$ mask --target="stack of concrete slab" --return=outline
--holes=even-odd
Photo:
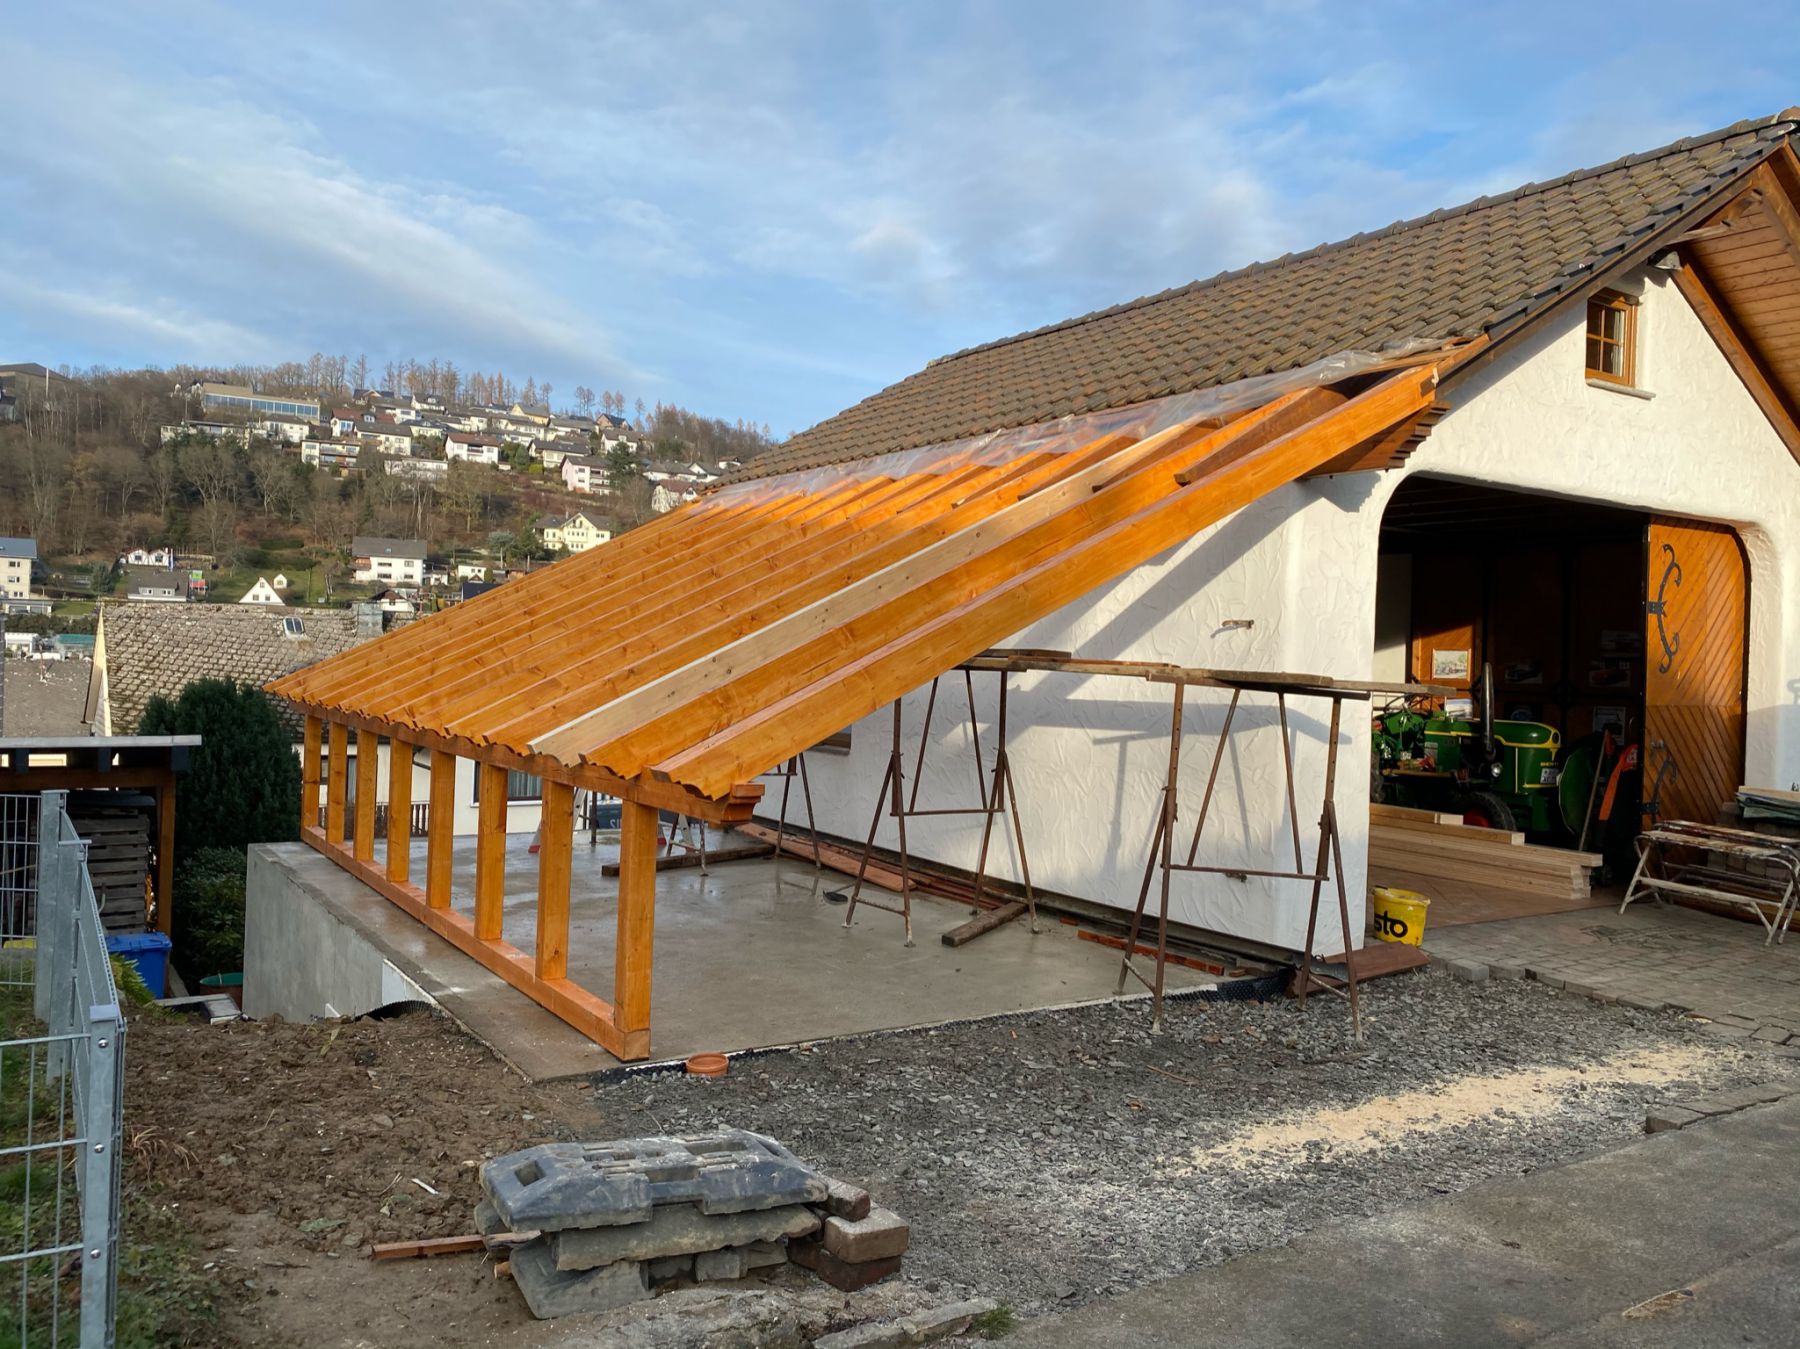
[[[676,1280],[728,1280],[793,1259],[840,1289],[860,1288],[896,1272],[907,1241],[907,1225],[895,1215],[872,1207],[867,1192],[820,1175],[775,1141],[744,1130],[726,1129],[706,1134],[536,1146],[486,1163],[480,1174],[485,1197],[475,1214],[483,1235],[514,1234],[510,1270],[534,1316],[545,1317],[604,1310],[650,1296],[657,1286]]]

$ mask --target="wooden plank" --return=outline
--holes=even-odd
[[[941,943],[947,946],[959,947],[1024,915],[1027,910],[1026,904],[1020,901],[1010,901],[999,907],[982,913],[964,923],[941,934]]]
[[[371,1259],[378,1261],[429,1257],[485,1251],[488,1244],[483,1236],[477,1234],[451,1237],[429,1238],[374,1244],[371,1249]]]
[[[323,724],[317,716],[309,715],[304,718],[303,740],[301,762],[301,828],[317,827],[319,819]]]
[[[387,838],[384,870],[391,881],[404,882],[409,879],[411,846],[411,813],[414,766],[412,745],[392,738],[389,742],[389,768]]]
[[[535,974],[541,979],[566,978],[572,867],[573,789],[562,783],[545,783],[543,791],[539,840]]]
[[[327,840],[334,845],[343,843],[345,838],[345,820],[347,785],[348,728],[343,722],[335,721],[329,725],[329,759],[327,765],[326,815],[325,833]]]
[[[329,845],[320,829],[303,830],[304,841],[473,959],[623,1061],[636,1061],[649,1057],[648,1029],[628,1033],[616,1026],[612,1006],[570,979],[542,980],[536,977],[530,957],[505,942],[483,942],[475,936],[470,919],[452,909],[433,908],[415,886],[390,882],[378,866],[356,861],[345,847]]]
[[[425,894],[428,907],[437,910],[448,910],[451,902],[451,880],[454,840],[454,829],[456,758],[448,752],[433,749],[430,759],[429,802],[427,829],[427,884]]]
[[[356,788],[352,838],[354,855],[359,861],[373,860],[380,736],[368,730],[359,730],[357,735]]]
[[[879,611],[841,633],[828,634],[803,672],[813,681],[785,697],[767,699],[741,680],[730,685],[710,721],[723,729],[695,745],[687,725],[688,746],[654,762],[654,773],[707,794],[724,782],[759,772],[1024,628],[1300,475],[1342,448],[1410,414],[1435,396],[1435,370],[1401,373],[1252,454],[1238,455],[1214,445],[1230,462],[1181,490],[1163,494],[1107,525],[1092,515],[1078,518],[1045,542],[1035,564],[979,579],[973,596],[946,610],[942,598],[921,601],[917,595]],[[1255,434],[1255,416],[1242,419],[1220,435]],[[1093,498],[1094,502],[1128,489],[1125,483]],[[1211,457],[1203,443],[1195,453]]]
[[[171,770],[165,770],[164,779],[155,792],[158,833],[155,885],[157,931],[166,936],[171,934],[174,904],[173,872],[174,868],[177,791],[176,774]]]
[[[477,765],[478,790],[474,918],[475,934],[479,940],[492,942],[501,939],[503,923],[507,805],[507,770],[494,764],[483,763]]]
[[[656,842],[658,835],[658,813],[652,808],[631,801],[623,804],[621,827],[621,870],[618,888],[614,991],[616,1024],[623,1033],[649,1032],[653,957]]]
[[[744,860],[768,858],[776,854],[773,844],[757,844],[708,850],[705,860],[708,866]],[[701,857],[696,851],[661,855],[656,858],[655,869],[659,872],[681,869],[695,868],[701,865]],[[603,863],[601,870],[604,877],[617,877],[620,873],[620,864],[616,862]]]

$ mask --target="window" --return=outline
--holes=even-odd
[[[283,628],[284,636],[288,638],[301,638],[305,636],[304,620],[296,615],[283,618]]]
[[[1636,382],[1636,300],[1616,291],[1602,290],[1588,300],[1586,339],[1586,374],[1591,378],[1626,386],[1634,386]]]
[[[542,800],[542,781],[539,777],[519,770],[509,769],[507,773],[506,795],[509,802],[536,802]],[[474,801],[479,804],[481,775],[478,767],[474,777]]]

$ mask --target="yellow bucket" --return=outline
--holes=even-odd
[[[1393,887],[1375,887],[1373,907],[1375,935],[1381,940],[1417,946],[1421,944],[1430,898],[1414,891]]]

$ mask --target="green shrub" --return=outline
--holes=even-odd
[[[246,869],[246,852],[232,848],[201,848],[181,864],[176,873],[172,939],[174,964],[193,982],[208,975],[241,971],[243,958]]]
[[[244,848],[254,843],[297,839],[300,802],[299,762],[289,734],[267,696],[253,684],[224,679],[204,679],[188,684],[174,702],[160,696],[150,699],[137,729],[140,735],[198,734],[202,737],[178,783],[175,850],[178,863],[205,848]]]

